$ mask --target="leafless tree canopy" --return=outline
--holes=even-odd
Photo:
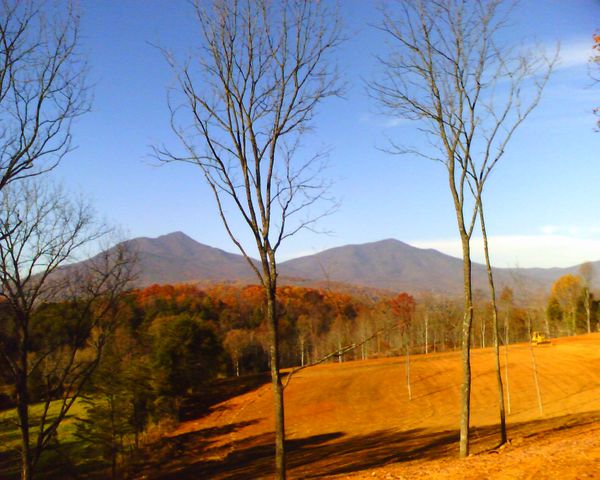
[[[106,229],[94,222],[92,211],[87,204],[70,201],[61,189],[47,186],[27,180],[10,184],[2,190],[0,210],[0,367],[5,381],[14,387],[22,441],[22,478],[29,479],[37,462],[97,365],[105,342],[116,326],[122,293],[128,286],[134,273],[134,256],[122,246],[107,250],[82,265],[64,268],[81,248],[97,241],[107,233]],[[27,407],[34,400],[42,402],[43,410],[40,418],[32,421]],[[58,413],[48,416],[49,403],[59,400]]]
[[[556,59],[556,54],[549,58],[540,48],[511,47],[503,43],[499,34],[506,26],[513,2],[502,0],[481,1],[445,0],[423,0],[409,1],[399,0],[393,3],[397,8],[386,10],[381,28],[388,36],[391,51],[387,57],[381,58],[382,78],[371,84],[372,92],[388,114],[421,121],[421,130],[429,141],[431,148],[417,149],[392,141],[393,153],[409,153],[442,162],[454,172],[460,203],[464,202],[465,180],[472,176],[475,190],[484,182],[505,151],[507,144],[518,127],[537,105]]]
[[[34,0],[0,0],[0,190],[13,180],[41,173],[54,167],[71,148],[71,124],[74,118],[88,110],[88,100],[85,79],[86,66],[76,51],[79,34],[79,19],[73,7]],[[53,6],[62,14],[49,14]]]
[[[28,302],[24,307],[31,308],[43,301],[48,301],[59,294],[56,290],[60,287],[57,282],[48,281],[49,277],[62,265],[69,261],[76,250],[89,242],[99,238],[106,231],[93,229],[93,210],[85,203],[75,204],[70,202],[60,188],[45,188],[40,184],[28,181],[18,183],[4,190],[2,194],[0,211],[2,222],[0,229],[0,279],[3,287],[0,294],[8,298],[13,298],[19,294],[18,289],[23,289]]]
[[[328,184],[320,178],[323,157],[321,153],[299,160],[305,153],[300,140],[309,129],[318,104],[326,98],[340,93],[337,74],[328,57],[339,41],[339,28],[321,3],[312,1],[288,1],[274,2],[263,1],[216,1],[195,3],[200,33],[199,51],[182,66],[167,52],[167,57],[177,76],[178,89],[169,95],[173,128],[187,151],[185,155],[178,155],[163,149],[156,151],[162,160],[188,162],[200,166],[216,197],[220,212],[233,241],[245,252],[232,229],[230,205],[254,231],[259,250],[267,244],[275,251],[284,239],[305,227],[311,227],[320,215],[312,216],[309,208],[326,195]]]

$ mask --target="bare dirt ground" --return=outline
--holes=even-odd
[[[471,424],[473,428],[472,455],[465,460],[458,460],[459,389],[461,378],[458,352],[411,356],[412,401],[408,397],[403,357],[323,365],[304,370],[295,375],[285,392],[286,422],[289,449],[288,464],[290,478],[383,479],[461,478],[476,479],[600,478],[600,333],[554,340],[552,346],[530,348],[524,344],[509,347],[509,374],[510,412],[508,419],[510,445],[498,450],[498,413],[492,349],[481,349],[472,351],[473,385]],[[205,415],[185,421],[163,441],[162,451],[153,452],[155,467],[151,464],[139,474],[147,478],[190,478],[245,479],[272,477],[273,427],[270,385],[267,378],[255,377],[241,381],[243,394],[218,397]],[[532,367],[532,350],[537,364],[542,408],[540,412]],[[233,387],[231,381],[222,388]]]

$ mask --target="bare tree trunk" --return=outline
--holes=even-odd
[[[406,342],[406,368],[405,366],[406,374],[407,388],[409,401],[410,400],[412,400],[412,394],[410,376],[410,351],[409,340],[407,337]]]
[[[33,462],[31,453],[30,440],[29,403],[30,403],[28,387],[28,375],[29,365],[28,361],[29,339],[28,317],[22,316],[19,322],[21,326],[21,337],[19,357],[19,364],[16,368],[17,377],[15,383],[17,398],[17,412],[19,420],[19,426],[21,433],[21,480],[30,480],[32,477],[32,464]]]
[[[284,411],[283,386],[281,380],[279,365],[279,344],[278,323],[276,307],[276,274],[273,268],[268,278],[269,284],[267,291],[267,317],[271,339],[269,350],[270,352],[270,369],[274,399],[275,421],[275,478],[278,480],[285,480],[286,476],[285,461],[285,434]]]
[[[591,334],[591,302],[590,287],[591,287],[594,275],[594,268],[592,263],[586,262],[580,266],[579,271],[579,275],[583,282],[584,292],[584,305],[586,313],[587,332]]]
[[[425,312],[425,354],[428,354],[428,312]]]
[[[537,370],[535,355],[533,349],[533,347],[530,343],[530,349],[532,364],[534,379],[536,390],[538,405],[540,416],[543,416],[543,405]]]
[[[509,319],[507,314],[505,321],[505,378],[507,397],[507,410],[509,415],[511,412],[511,406],[510,395],[509,380],[508,359],[509,337]]]
[[[21,383],[20,384],[17,389],[17,411],[19,419],[19,426],[21,433],[21,480],[29,480],[32,478],[31,473],[32,466],[31,451],[29,443],[29,413],[28,408],[29,402],[26,381],[25,384]]]
[[[505,411],[503,387],[501,372],[500,358],[499,339],[498,310],[496,300],[496,293],[489,253],[487,234],[485,223],[485,218],[480,194],[479,203],[479,216],[483,240],[487,274],[488,281],[490,292],[490,297],[492,309],[493,331],[494,353],[498,395],[500,423],[500,432],[501,436],[500,445],[504,445],[507,441],[506,426]]]
[[[534,352],[532,343],[531,342],[531,319],[529,311],[527,315],[528,320],[529,334],[530,337],[529,346],[532,363],[532,367],[535,385],[536,389],[537,399],[540,416],[543,416],[543,404],[542,399],[537,370],[537,366]]]
[[[481,319],[481,348],[485,348],[485,333],[486,327],[485,320],[485,316],[482,316]]]
[[[111,395],[108,399],[110,409],[110,413],[111,437],[110,436],[111,443],[110,447],[111,457],[111,479],[116,480],[117,476],[117,436],[115,422],[115,398]]]
[[[471,267],[469,238],[466,233],[461,231],[461,235],[463,259],[464,293],[464,314],[462,328],[462,349],[461,358],[463,374],[463,382],[461,388],[461,405],[460,428],[459,454],[461,458],[467,457],[469,453],[469,434],[470,412],[471,369],[470,361],[471,335],[473,316],[472,294]]]
[[[590,334],[591,332],[591,315],[590,294],[589,287],[586,286],[584,289],[584,303],[586,314],[587,329],[587,333]]]

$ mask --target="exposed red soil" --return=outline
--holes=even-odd
[[[406,479],[437,478],[600,478],[600,333],[554,340],[552,346],[533,348],[538,371],[543,410],[539,409],[532,367],[531,348],[524,344],[509,347],[509,381],[511,412],[508,418],[510,445],[498,450],[498,408],[492,349],[481,349],[472,351],[472,457],[458,460],[459,387],[461,380],[459,352],[411,356],[412,401],[408,399],[404,357],[322,365],[304,370],[294,377],[285,392],[286,426],[289,450],[288,465],[290,478]],[[143,472],[148,478],[208,478],[239,479],[270,478],[273,471],[273,421],[270,384],[266,383],[213,405],[207,415],[184,422],[169,435],[170,453],[177,457]]]

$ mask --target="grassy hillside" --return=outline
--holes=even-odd
[[[398,479],[443,478],[596,478],[600,461],[600,334],[555,339],[552,346],[537,347],[521,344],[509,347],[509,382],[511,411],[508,417],[510,445],[497,450],[497,409],[492,349],[473,350],[472,458],[457,460],[460,371],[459,352],[413,356],[410,363],[412,399],[408,398],[404,357],[322,365],[304,370],[294,376],[285,392],[290,478]],[[251,479],[272,477],[273,431],[271,392],[268,376],[256,375],[219,381],[184,409],[185,420],[163,439],[147,447],[140,457],[135,478],[162,479]],[[97,470],[101,464],[94,465],[94,452],[81,450],[81,444],[73,440],[74,416],[83,414],[78,404],[59,432],[59,447],[46,458],[40,478],[75,478],[75,463],[87,456],[92,460],[85,465],[86,471]],[[18,440],[14,412],[2,412],[0,416],[0,478],[14,478]],[[532,352],[537,363],[543,412],[539,408],[532,367]]]
[[[377,476],[380,467],[391,469],[401,478],[413,471],[413,478],[425,469],[456,461],[458,431],[460,370],[458,352],[411,357],[412,400],[408,400],[404,358],[397,358],[324,365],[305,370],[294,377],[285,393],[287,430],[291,452],[289,458],[290,478],[320,477],[339,474],[346,478],[360,478],[367,474]],[[541,436],[583,424],[597,428],[600,408],[600,334],[554,340],[553,346],[533,348],[539,374],[543,413],[539,409],[532,368],[531,349],[526,344],[509,347],[509,380],[511,412],[508,417],[509,434],[514,446],[502,452],[518,451],[516,444],[530,442]],[[270,385],[262,386],[214,405],[208,415],[186,421],[170,436],[170,446],[180,453],[175,461],[159,460],[161,469],[149,468],[146,473],[152,478],[261,478],[271,475],[273,429]],[[497,409],[492,349],[473,351],[472,424],[474,428],[472,448],[476,459],[487,458],[484,453],[495,447],[498,437],[496,433]],[[464,460],[455,472],[458,478],[465,477]],[[440,478],[452,475],[446,471]]]

